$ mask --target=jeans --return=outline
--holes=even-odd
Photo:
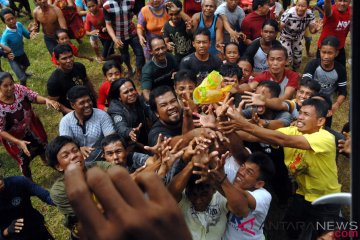
[[[27,78],[26,74],[25,72],[28,67],[30,64],[26,54],[24,54],[20,56],[14,58],[14,60],[9,60],[9,63],[13,71],[19,80],[21,82],[26,80]]]
[[[46,47],[50,54],[51,56],[53,52],[53,50],[58,44],[55,38],[44,35],[44,39]]]
[[[103,46],[102,55],[103,58],[106,58],[111,55],[114,54],[113,41],[110,39],[111,40],[99,38]]]
[[[120,51],[121,53],[123,62],[127,64],[130,64],[130,58],[129,49],[129,45],[132,47],[134,54],[136,57],[136,67],[140,70],[145,63],[145,59],[142,47],[137,36],[134,36],[127,40],[122,40],[124,45],[123,46]]]

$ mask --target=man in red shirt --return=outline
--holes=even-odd
[[[286,65],[288,61],[288,57],[287,50],[282,46],[276,46],[271,48],[267,56],[267,61],[270,69],[258,75],[248,84],[243,84],[239,86],[240,90],[240,94],[243,90],[252,91],[257,87],[260,82],[268,80],[274,81],[280,85],[281,91],[279,98],[283,100],[292,99],[295,92],[298,86],[299,74],[286,68]]]
[[[261,32],[262,26],[265,21],[270,18],[269,9],[270,9],[269,0],[254,0],[252,4],[252,7],[253,11],[248,14],[244,19],[241,25],[241,30],[245,35],[246,33],[246,40],[243,42],[247,45],[251,44],[252,41],[257,38],[261,37]]]
[[[340,41],[339,48],[339,53],[335,60],[342,64],[345,68],[346,64],[346,60],[345,49],[344,49],[346,38],[350,29],[350,25],[352,14],[351,16],[351,11],[350,0],[335,0],[335,3],[332,7],[331,0],[325,0],[324,5],[324,9],[323,28],[322,32],[318,41],[318,45],[317,58],[320,58],[320,44],[326,36],[335,36]]]

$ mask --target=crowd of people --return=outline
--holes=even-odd
[[[9,156],[16,160],[23,176],[0,176],[0,239],[54,239],[45,222],[43,213],[32,206],[30,196],[38,196],[43,202],[58,208],[70,233],[69,239],[192,239],[197,240],[264,239],[268,234],[265,226],[272,200],[284,211],[285,239],[339,239],[334,230],[309,228],[317,222],[342,222],[339,204],[311,205],[315,200],[328,194],[341,192],[338,176],[338,154],[349,156],[351,137],[348,123],[340,133],[332,129],[332,115],[341,108],[347,96],[347,79],[345,45],[351,22],[350,0],[324,0],[312,9],[309,0],[283,1],[283,5],[274,0],[152,0],[146,1],[124,0],[35,0],[36,6],[32,14],[27,0],[21,0],[18,6],[11,0],[3,0],[0,17],[6,27],[1,37],[0,54],[6,58],[19,83],[7,72],[0,71],[0,139]],[[54,69],[47,82],[47,97],[41,96],[26,86],[31,57],[25,53],[23,38],[32,39],[41,29]],[[63,114],[59,124],[58,136],[49,142],[43,125],[32,108],[32,103],[44,104]],[[49,191],[33,182],[30,164],[39,155],[44,164],[61,173]],[[215,70],[221,75],[221,82],[213,92],[225,89],[219,101],[199,102],[194,96],[208,93],[202,82],[216,83],[209,74]],[[101,62],[105,82],[96,90],[84,64],[75,61],[74,57]],[[85,34],[89,36],[95,57],[81,54],[70,39],[75,39],[80,45]],[[303,50],[310,57],[311,34],[321,31],[316,56],[302,63]],[[17,20],[23,6],[33,22],[27,27]],[[321,19],[316,17],[315,10],[320,12]],[[131,63],[131,57],[135,57],[135,67]],[[301,47],[304,38],[306,48]],[[299,73],[300,66],[306,67]]]

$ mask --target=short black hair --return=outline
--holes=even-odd
[[[327,103],[328,111],[331,110],[332,105],[332,101],[330,96],[326,94],[319,92],[315,93],[312,97],[312,98],[322,100],[326,102]]]
[[[250,63],[250,64],[253,69],[254,65],[254,61],[253,58],[251,58],[246,55],[241,57],[240,58],[238,62],[238,63],[242,61],[244,61]]]
[[[60,54],[63,54],[69,52],[73,53],[72,49],[69,44],[58,44],[53,50],[54,54],[56,59],[59,60]]]
[[[57,155],[63,146],[64,146],[69,143],[73,143],[74,144],[79,148],[80,148],[80,146],[77,141],[72,138],[68,136],[57,136],[47,145],[46,149],[45,154],[47,161],[48,165],[53,168],[56,169],[56,167],[58,163]]]
[[[130,82],[134,88],[135,90],[136,88],[136,87],[133,81],[129,78],[121,78],[111,83],[111,86],[109,92],[109,99],[118,99],[120,95],[120,87],[127,82]]]
[[[68,98],[69,102],[74,103],[80,98],[85,96],[89,96],[91,99],[91,94],[88,88],[84,86],[80,85],[75,85],[77,86],[74,86],[70,89],[68,90],[67,95],[67,100]]]
[[[120,74],[122,70],[120,65],[117,61],[113,60],[109,60],[107,61],[103,64],[102,71],[104,76],[106,76],[107,71],[108,71],[113,68],[117,68],[120,72]]]
[[[152,50],[152,42],[155,40],[162,40],[166,46],[164,38],[161,36],[156,35],[156,36],[151,37],[149,43],[149,49]]]
[[[98,5],[98,1],[96,0],[85,0],[85,3],[92,2],[93,2],[97,5]]]
[[[179,12],[177,13],[180,13],[182,11],[183,5],[181,1],[179,0],[171,0],[167,1],[170,2],[174,3],[177,8],[179,8]],[[167,7],[166,9],[167,13],[169,10]]]
[[[200,35],[204,35],[208,37],[210,42],[211,37],[211,35],[210,31],[206,28],[201,28],[197,30],[194,35],[194,41],[196,37],[196,36]]]
[[[58,40],[59,40],[59,36],[57,36],[61,33],[66,33],[69,37],[69,33],[67,29],[59,28],[61,29],[56,30],[55,35],[55,39]]]
[[[198,175],[192,174],[189,179],[186,186],[186,192],[185,192],[188,197],[189,192],[190,192],[196,189],[202,190],[209,189],[214,189],[214,187],[208,182],[203,182],[196,184],[196,181],[200,179],[201,178],[200,175]]]
[[[340,44],[339,39],[334,36],[328,36],[324,38],[321,42],[320,47],[325,46],[330,46],[336,48],[334,49],[338,49]]]
[[[157,109],[156,98],[162,95],[163,95],[168,92],[172,92],[176,98],[176,94],[173,89],[169,86],[165,85],[162,85],[155,88],[156,89],[151,90],[149,98],[149,103],[150,107],[153,112],[157,112]]]
[[[219,73],[224,77],[231,77],[235,75],[236,75],[239,81],[242,79],[242,74],[243,76],[242,70],[237,64],[231,63],[226,63],[221,65]]]
[[[275,82],[270,80],[265,80],[267,81],[261,81],[258,85],[257,87],[259,87],[263,86],[268,88],[273,98],[274,97],[279,97],[280,93],[281,93],[281,89],[280,85]]]
[[[126,148],[127,146],[123,138],[121,137],[116,133],[112,134],[111,134],[103,138],[100,145],[101,145],[102,150],[104,151],[104,147],[105,147],[110,144],[112,143],[119,142],[117,141],[121,142],[121,143],[126,150]]]
[[[277,33],[278,31],[279,33],[279,25],[277,21],[273,19],[268,19],[263,23],[262,28],[263,30],[264,28],[264,27],[268,25],[273,27]]]
[[[237,43],[233,42],[229,42],[225,44],[224,48],[224,52],[226,52],[227,47],[232,45],[237,47],[238,51],[239,51],[239,55],[240,55],[239,46]]]
[[[275,174],[275,167],[273,161],[269,156],[262,152],[257,151],[250,154],[246,162],[250,162],[255,164],[259,167],[260,171],[260,175],[258,179],[259,180],[261,180],[265,182],[269,181]]]
[[[287,50],[284,46],[280,45],[274,45],[276,46],[272,46],[269,51],[267,57],[268,59],[269,57],[271,52],[274,51],[283,51],[284,55],[285,55],[285,59],[288,59],[288,54]]]
[[[326,118],[329,109],[329,105],[326,102],[326,101],[318,99],[310,98],[308,99],[307,99],[302,103],[302,107],[307,106],[312,106],[315,108],[318,119],[319,118],[323,117]]]
[[[253,0],[252,6],[252,10],[254,11],[258,9],[259,6],[262,6],[266,4],[269,4],[269,0]]]
[[[15,14],[13,10],[9,8],[5,8],[1,10],[0,13],[0,17],[3,23],[4,21],[5,23],[5,15],[8,14],[13,14],[11,15],[15,16]]]
[[[321,87],[321,86],[317,81],[311,80],[313,79],[306,77],[302,77],[300,81],[299,86],[303,86],[308,88],[314,92],[314,93],[318,93],[320,91]]]
[[[175,85],[180,82],[185,81],[190,81],[194,83],[196,87],[197,81],[197,79],[195,73],[189,70],[185,69],[182,70],[179,70],[176,74],[174,80],[174,85]]]
[[[0,72],[0,85],[2,84],[5,79],[10,78],[14,83],[14,80],[12,76],[9,72]]]

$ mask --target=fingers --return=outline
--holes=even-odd
[[[145,206],[145,201],[144,196],[141,190],[140,189],[132,179],[125,168],[122,168],[118,166],[117,166],[110,168],[108,171],[110,178],[114,184],[115,187],[118,192],[127,203],[131,206],[138,208]]]
[[[84,172],[80,167],[75,164],[71,164],[67,168],[65,172],[65,187],[68,198],[71,205],[84,228],[88,230],[90,234],[96,236],[96,230],[102,227],[105,223],[105,219],[96,206],[92,198],[92,195],[89,189],[85,180]]]
[[[121,192],[119,193],[112,180],[108,174],[99,168],[94,167],[90,169],[86,173],[88,185],[97,198],[99,202],[102,206],[105,212],[105,216],[110,220],[119,221],[121,222],[126,214],[127,210],[129,210],[129,205],[125,201]]]
[[[154,174],[144,173],[138,175],[135,179],[136,183],[142,188],[145,193],[147,193],[150,200],[164,206],[168,205],[168,207],[172,207],[177,206],[175,202],[170,194],[167,190],[164,185],[161,181],[159,177]]]
[[[171,152],[174,153],[178,152],[180,149],[180,147],[183,141],[183,139],[180,139],[175,145],[173,148]]]
[[[133,130],[136,132],[138,132],[142,126],[142,124],[141,122],[138,126],[139,127],[137,127]]]

